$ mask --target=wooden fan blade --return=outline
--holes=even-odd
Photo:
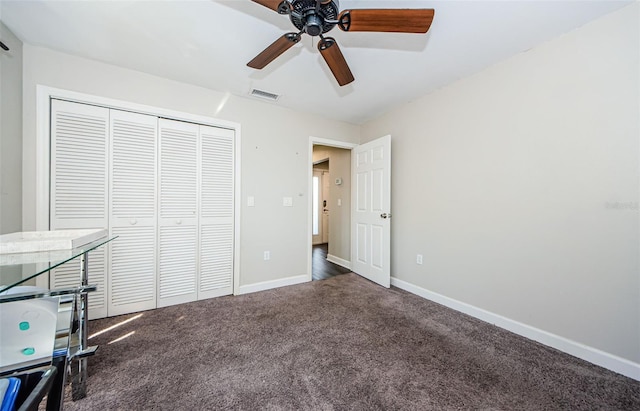
[[[318,42],[318,48],[337,81],[340,86],[343,86],[355,80],[342,53],[335,40],[331,37],[327,37]]]
[[[296,33],[287,33],[279,38],[264,50],[248,63],[247,66],[256,69],[262,69],[271,62],[286,51],[300,40],[300,35]]]
[[[434,9],[355,9],[353,10],[345,10],[340,13],[338,20],[338,26],[344,31],[392,32],[413,33],[426,33],[430,27],[434,16]]]
[[[283,0],[252,0],[252,1],[277,12],[279,12],[279,7]]]

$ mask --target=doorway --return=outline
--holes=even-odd
[[[348,170],[338,172],[332,159],[330,187],[339,186],[350,187],[336,196],[330,195],[329,209],[341,210],[341,213],[333,213],[330,220],[328,249],[326,260],[349,270],[384,287],[389,288],[391,281],[390,269],[391,169],[391,136],[387,135],[360,145],[310,137],[308,156],[308,251],[308,281],[312,280],[312,189],[314,154],[317,161],[319,156],[315,151],[338,148],[345,149],[350,158]],[[336,216],[344,216],[343,221],[336,221]],[[337,249],[342,256],[333,253]],[[337,152],[346,153],[341,150]]]
[[[319,162],[314,164],[313,172],[312,189],[312,244],[315,245],[328,243],[329,233],[329,215],[330,189],[329,184],[330,180],[329,163],[329,159],[324,159]]]
[[[350,272],[350,253],[351,175],[351,148],[338,147],[321,144],[312,144],[311,182],[311,227],[310,256],[312,280],[319,280]]]

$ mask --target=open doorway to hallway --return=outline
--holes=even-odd
[[[313,145],[312,196],[311,224],[312,232],[312,280],[323,279],[350,272],[350,249],[351,167],[351,150],[342,148],[320,145]]]

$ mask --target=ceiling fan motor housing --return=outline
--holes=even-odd
[[[338,0],[334,0],[321,2],[318,11],[316,12],[317,0],[291,0],[292,13],[290,13],[290,19],[296,28],[312,36],[317,36],[331,30],[335,25],[335,23],[330,23],[325,20],[331,20],[336,21],[339,14],[339,9]]]

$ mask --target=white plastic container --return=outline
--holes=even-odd
[[[49,297],[10,302],[0,304],[0,355],[0,369],[20,363],[36,363],[52,358],[58,319],[58,305],[59,301],[57,297]],[[2,294],[13,294],[46,291],[36,287],[24,286],[17,286]]]

